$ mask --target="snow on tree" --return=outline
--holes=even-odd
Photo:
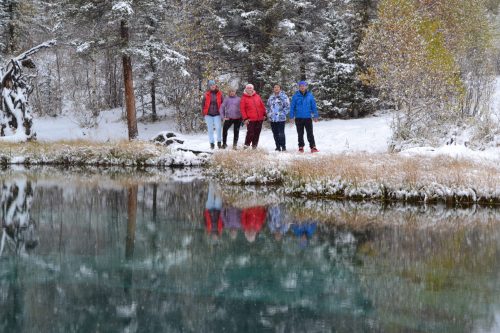
[[[207,6],[210,19],[213,23],[214,36],[221,35],[223,39],[212,38],[214,47],[212,54],[228,65],[225,69],[243,81],[253,83],[258,91],[270,93],[273,84],[280,83],[286,90],[291,89],[298,80],[312,75],[317,31],[322,21],[322,14],[328,1],[319,1],[273,0],[269,1],[253,0],[244,2],[230,3],[219,0],[209,0]]]
[[[365,20],[366,8],[360,8],[359,4],[331,2],[325,15],[325,23],[321,30],[319,41],[317,71],[314,78],[314,82],[318,90],[318,106],[322,115],[328,117],[356,117],[367,114],[373,110],[377,99],[373,97],[373,93],[370,88],[364,85],[361,80],[361,75],[364,65],[357,52]]]
[[[316,78],[316,82],[319,92],[318,96],[319,102],[318,104],[321,114],[328,117],[346,117],[353,113],[354,109],[358,109],[361,102],[361,97],[359,93],[359,81],[357,77],[357,67],[355,53],[349,28],[343,17],[339,16],[335,10],[332,10],[329,21],[326,25],[326,29],[328,29],[327,42],[322,50],[320,70]]]
[[[65,0],[65,10],[62,21],[67,27],[68,34],[63,39],[73,45],[76,52],[84,62],[91,61],[91,72],[90,77],[94,78],[87,89],[91,96],[96,96],[97,108],[101,104],[97,95],[113,91],[116,84],[116,63],[120,63],[123,71],[123,88],[130,139],[137,137],[137,125],[136,104],[141,102],[143,108],[146,103],[151,103],[151,110],[154,118],[157,112],[157,93],[162,85],[162,68],[171,65],[177,70],[186,58],[171,46],[176,37],[174,31],[176,27],[172,25],[172,20],[168,19],[171,12],[175,12],[174,2],[157,0],[145,1],[116,1],[106,0],[91,2],[80,0]],[[109,78],[102,78],[99,68],[105,67],[109,74]],[[82,29],[74,29],[75,21]],[[137,80],[135,87],[133,76]]]
[[[37,46],[10,60],[4,67],[0,68],[1,86],[1,98],[0,141],[22,142],[36,139],[36,135],[31,128],[33,124],[30,105],[28,101],[32,90],[30,83],[31,76],[25,74],[26,69],[35,69],[35,64],[32,59],[32,56],[41,50],[55,45],[55,41],[50,41]]]
[[[137,71],[140,75],[142,85],[149,94],[151,106],[152,121],[157,120],[157,98],[158,88],[161,84],[161,75],[164,74],[168,75],[173,72],[185,72],[185,65],[188,58],[173,48],[175,39],[166,37],[175,35],[175,31],[172,27],[172,20],[169,16],[169,13],[173,13],[178,9],[171,2],[162,0],[152,0],[150,1],[137,4],[135,10],[136,14],[135,23],[135,37],[131,43],[131,51],[138,59]],[[143,94],[141,91],[141,99]]]
[[[12,56],[21,52],[22,50],[27,49],[34,44],[31,38],[34,32],[38,29],[37,25],[39,17],[36,14],[40,4],[40,0],[20,1],[22,0],[2,0],[0,3],[0,51],[3,55]]]

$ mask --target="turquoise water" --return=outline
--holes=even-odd
[[[444,207],[391,206],[363,203],[340,203],[283,198],[274,189],[226,187],[195,178],[171,177],[167,171],[153,174],[93,173],[53,171],[48,172],[4,172],[2,179],[2,244],[0,262],[0,332],[397,332],[495,332],[500,330],[500,234],[498,209],[473,207],[449,210]]]

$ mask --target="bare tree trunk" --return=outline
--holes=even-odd
[[[93,74],[92,77],[92,97],[93,95],[92,104],[92,116],[96,119],[99,115],[99,109],[100,105],[98,96],[97,79],[97,59],[96,61],[93,53],[92,55]]]
[[[300,36],[299,57],[299,66],[300,78],[301,80],[305,80],[307,79],[306,68],[306,64],[305,51],[303,46],[304,42],[302,34],[303,30],[304,30],[303,23],[301,23],[297,25],[297,29],[298,33]],[[303,9],[301,6],[298,11],[298,15],[301,16],[303,15]]]
[[[9,54],[13,55],[17,50],[16,32],[16,21],[15,12],[17,9],[17,4],[12,1],[10,1],[7,8],[8,12],[9,20],[7,26],[7,34],[6,49],[6,53]]]
[[[150,63],[151,67],[153,75],[152,74],[151,84],[150,89],[151,87],[151,99],[152,107],[151,105],[152,113],[152,120],[155,121],[157,120],[157,116],[156,97],[156,66],[154,62],[153,56],[151,54]]]
[[[135,96],[134,94],[133,77],[131,57],[125,52],[122,57],[123,63],[124,82],[125,90],[125,97],[127,117],[128,131],[129,141],[137,138],[138,134],[136,114]],[[128,46],[129,38],[129,28],[127,20],[121,20],[121,35],[124,47]]]
[[[56,110],[55,114],[60,115],[62,112],[62,87],[61,66],[61,59],[59,51],[56,48],[55,53],[56,59],[57,79],[57,103]]]

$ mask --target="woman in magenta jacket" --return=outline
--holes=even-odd
[[[263,122],[266,117],[266,108],[260,96],[256,93],[252,84],[247,84],[241,99],[240,106],[241,114],[247,128],[247,133],[245,141],[245,150],[252,145],[252,149],[256,149],[258,144]]]

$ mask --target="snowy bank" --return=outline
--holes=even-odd
[[[482,204],[500,204],[500,165],[486,160],[479,162],[474,160],[452,158],[447,155],[429,156],[405,156],[394,154],[351,154],[329,155],[268,154],[262,151],[245,151],[237,153],[216,153],[210,163],[209,174],[225,183],[245,185],[280,185],[280,191],[291,196],[357,200],[372,200],[432,203],[441,202],[452,205],[477,203]]]
[[[196,154],[189,151],[183,151],[146,142],[137,141],[133,142],[123,141],[111,143],[98,143],[87,141],[62,141],[49,143],[43,142],[32,142],[19,144],[0,142],[0,164],[4,166],[11,165],[54,165],[77,166],[139,166],[174,167],[197,166],[205,165],[209,158],[209,154],[205,153]]]

